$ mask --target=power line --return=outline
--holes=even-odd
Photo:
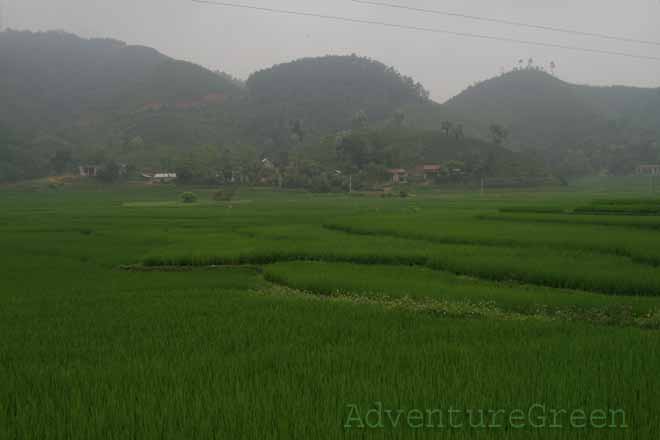
[[[363,24],[400,29],[478,39],[505,42],[573,51],[625,57],[630,58],[649,60],[660,61],[660,57],[650,56],[613,51],[566,45],[527,40],[523,40],[510,38],[470,33],[452,31],[436,28],[432,28],[376,21],[339,16],[329,15],[299,11],[261,7],[243,4],[218,1],[204,0],[190,0],[194,3],[259,11],[278,14],[318,18],[327,20],[357,24]]]
[[[634,43],[657,46],[660,46],[660,42],[657,41],[643,40],[626,37],[577,30],[536,24],[530,24],[516,21],[486,17],[453,12],[407,6],[402,5],[369,0],[350,0],[355,3],[413,11],[429,14],[441,15],[478,21],[502,24],[533,29],[564,33],[575,35],[593,37],[610,40],[630,43]]]

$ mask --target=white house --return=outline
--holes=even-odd
[[[637,169],[637,174],[640,175],[645,175],[660,176],[660,165],[640,165]]]
[[[175,173],[158,173],[153,176],[151,180],[155,182],[162,183],[172,182],[173,181],[177,179],[177,174]]]
[[[97,177],[99,173],[100,169],[100,167],[95,165],[82,165],[84,166],[79,166],[79,172],[81,177]]]
[[[152,183],[166,183],[171,182],[177,179],[177,173],[158,173],[152,174],[142,173],[142,177],[149,180]]]

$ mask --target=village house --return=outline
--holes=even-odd
[[[415,175],[423,178],[424,182],[425,181],[432,179],[442,174],[443,169],[441,165],[431,164],[425,165],[418,165],[415,169]]]
[[[261,166],[258,172],[257,180],[260,184],[265,185],[281,184],[281,175],[275,164],[268,158],[261,159]]]
[[[261,160],[262,167],[266,169],[270,169],[271,170],[276,168],[276,167],[273,162],[269,159],[267,158],[265,158]]]
[[[152,183],[158,184],[159,183],[167,183],[175,181],[177,178],[177,173],[156,173],[152,174],[146,173],[142,173],[142,177],[148,180]]]
[[[97,177],[100,171],[100,167],[95,165],[81,165],[83,166],[79,166],[79,172],[81,177]]]
[[[164,109],[165,105],[162,103],[154,101],[144,104],[140,111],[146,112],[149,111],[160,111]]]
[[[392,178],[392,183],[396,184],[403,183],[407,183],[407,181],[408,175],[407,170],[399,168],[400,169],[388,169],[387,172]]]
[[[171,182],[177,179],[177,174],[175,173],[158,173],[153,176],[152,181],[152,182],[157,183],[166,183]]]
[[[656,176],[660,176],[660,164],[658,165],[641,165],[637,167],[637,174],[639,175]]]

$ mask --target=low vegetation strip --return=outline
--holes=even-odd
[[[647,231],[630,228],[611,228],[612,225],[566,224],[538,221],[532,222],[509,221],[493,222],[482,219],[484,215],[446,220],[429,214],[417,215],[413,214],[384,216],[377,219],[361,216],[353,218],[325,222],[323,226],[327,229],[358,235],[398,237],[404,239],[425,241],[438,244],[464,244],[484,246],[502,246],[584,251],[627,257],[641,264],[660,266],[660,234],[651,234]]]
[[[444,244],[386,236],[350,234],[310,225],[250,228],[249,234],[237,236],[229,234],[209,235],[197,240],[182,241],[153,251],[143,258],[142,263],[147,266],[193,266],[253,264],[260,265],[286,261],[318,261],[401,266],[420,266],[497,281],[514,281],[543,286],[589,291],[617,295],[640,296],[660,296],[660,271],[654,267],[638,264],[623,256],[602,254],[580,250],[551,248],[490,246],[467,244]]]
[[[569,213],[565,213],[554,215],[543,215],[533,212],[518,211],[518,212],[500,210],[500,213],[492,214],[482,214],[475,217],[479,220],[509,222],[532,223],[561,224],[574,225],[585,225],[633,228],[652,230],[660,230],[660,218],[645,216],[622,216],[584,215]]]
[[[419,310],[434,311],[449,315],[470,317],[483,316],[518,319],[519,315],[592,322],[601,324],[632,325],[654,328],[660,327],[660,298],[606,296],[592,293],[516,284],[488,282],[444,272],[412,267],[366,266],[342,263],[302,262],[289,262],[269,265],[264,268],[264,275],[267,280],[283,286],[323,295],[366,299],[391,305],[406,305],[413,309],[416,303]]]
[[[621,215],[644,216],[656,216],[660,215],[660,199],[653,199],[646,198],[642,199],[608,199],[596,200],[587,205],[575,208],[574,212],[577,213],[608,215]]]
[[[264,289],[256,293],[271,296],[286,296],[309,299],[313,298],[338,303],[349,303],[355,305],[363,305],[380,306],[389,310],[422,313],[445,318],[466,319],[493,319],[513,321],[533,320],[542,321],[551,321],[556,319],[547,315],[531,315],[502,310],[493,303],[473,303],[469,301],[450,301],[432,298],[413,298],[406,296],[389,296],[379,292],[371,293],[361,292],[357,293],[339,290],[329,293],[321,293],[317,291],[300,289],[295,287],[280,279],[271,279],[274,286],[270,289]]]
[[[648,216],[660,216],[660,207],[652,206],[642,207],[644,206],[630,208],[628,207],[606,206],[587,206],[585,207],[580,207],[575,209],[574,212],[578,214],[612,215]]]
[[[598,199],[582,205],[576,206],[538,206],[530,205],[503,207],[499,211],[503,213],[557,214],[591,214],[605,216],[614,215],[637,216],[655,216],[660,215],[660,199],[646,198],[641,198],[637,199]]]
[[[511,207],[501,208],[499,211],[503,213],[524,213],[549,214],[565,214],[571,212],[565,208],[559,207],[529,206],[523,206],[521,207]]]

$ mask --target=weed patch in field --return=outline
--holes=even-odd
[[[660,310],[660,298],[610,296],[590,293],[519,284],[490,282],[422,268],[379,266],[366,266],[344,263],[290,262],[265,266],[264,273],[266,279],[274,283],[323,295],[355,295],[373,299],[385,299],[390,302],[395,298],[410,302],[419,302],[422,309],[426,303],[437,301],[445,308],[450,304],[467,316],[471,313],[481,316],[490,314],[501,316],[506,313],[616,325],[640,325],[643,321],[648,328],[654,325],[652,315]]]

